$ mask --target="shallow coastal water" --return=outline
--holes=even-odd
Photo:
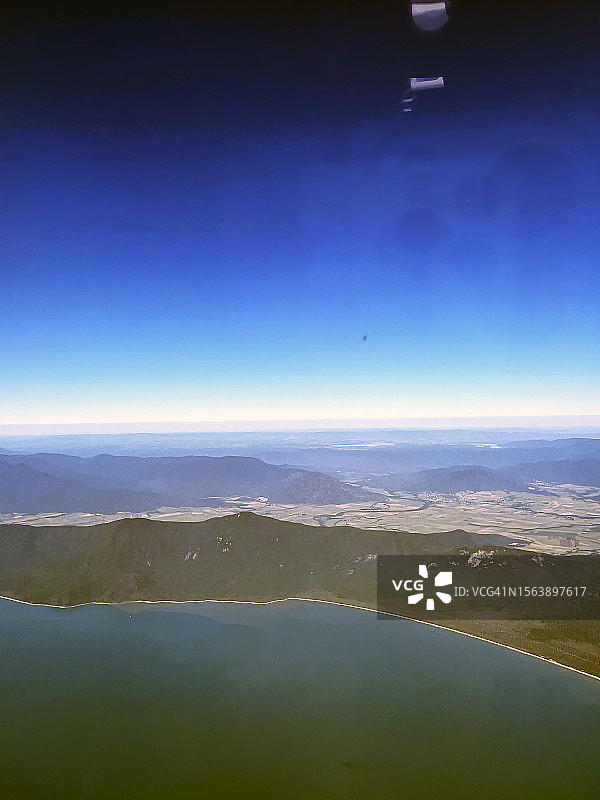
[[[600,742],[600,683],[546,663],[442,630],[400,620],[381,621],[369,612],[320,604],[291,602],[267,606],[212,604],[102,606],[56,609],[0,601],[0,796],[49,800],[189,798],[329,798],[584,798],[597,797]]]

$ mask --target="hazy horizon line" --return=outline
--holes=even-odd
[[[549,415],[527,416],[471,417],[449,417],[350,419],[230,420],[217,421],[153,422],[46,423],[32,424],[25,423],[0,425],[0,437],[22,436],[122,434],[148,434],[153,433],[178,434],[201,433],[247,433],[301,431],[392,429],[429,430],[532,428],[579,428],[600,427],[600,415]]]

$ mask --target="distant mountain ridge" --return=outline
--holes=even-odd
[[[23,463],[5,464],[0,461],[0,513],[16,513],[31,514],[58,511],[65,513],[84,511],[92,513],[116,513],[121,510],[139,512],[156,507],[156,496],[151,494],[120,489],[109,490],[92,487],[73,480],[56,476],[34,469]]]
[[[586,458],[588,459],[574,460],[542,461],[529,464],[522,464],[501,470],[504,474],[511,474],[514,478],[529,482],[534,480],[558,484],[570,484],[587,486],[600,487],[600,459],[596,458]]]
[[[378,476],[366,481],[366,485],[391,491],[455,493],[461,491],[530,491],[531,484],[537,481],[552,484],[569,484],[594,487],[600,487],[600,459],[544,461],[520,464],[498,469],[493,469],[479,465],[455,466],[412,473],[403,473]]]
[[[12,437],[0,438],[1,446],[15,453],[30,454],[44,452],[59,453],[63,452],[89,457],[103,453],[141,457],[202,455],[211,457],[230,456],[254,457],[276,465],[294,464],[301,468],[321,471],[342,479],[358,479],[378,475],[408,472],[462,465],[478,465],[494,469],[531,462],[600,458],[600,438],[595,434],[556,438],[540,438],[540,430],[531,432],[535,437],[518,439],[519,431],[515,429],[507,436],[505,431],[487,431],[484,439],[480,430],[469,444],[470,432],[465,431],[463,440],[452,434],[446,442],[429,442],[422,431],[420,442],[398,436],[398,432],[375,430],[322,435],[312,434],[303,437],[298,432],[283,436],[271,434],[167,434],[79,435]],[[377,442],[377,446],[361,446],[361,442]]]
[[[380,498],[368,489],[384,489],[390,491],[455,493],[462,491],[532,491],[531,486],[537,481],[550,484],[570,484],[600,488],[600,458],[537,460],[494,468],[481,463],[457,464],[433,469],[374,475],[359,480],[366,488],[346,483],[331,475],[304,468],[270,464],[257,458],[242,456],[219,456],[146,457],[102,455],[87,458],[51,453],[39,453],[28,455],[0,454],[0,513],[108,513],[149,511],[162,506],[176,507],[224,505],[224,498],[265,498],[272,503],[321,505],[376,501]],[[484,460],[497,449],[472,448],[470,452]],[[547,453],[544,443],[534,443],[528,453]],[[582,444],[577,440],[562,440],[567,451]],[[584,440],[586,448],[594,451],[596,440]],[[456,453],[456,448],[449,447],[450,454]]]
[[[428,470],[424,470],[414,473],[403,473],[394,475],[378,476],[367,481],[367,485],[392,491],[405,491],[414,493],[429,492],[436,492],[444,494],[454,494],[461,491],[522,491],[527,488],[522,480],[518,480],[508,475],[504,475],[502,471],[476,465],[457,466]]]
[[[230,456],[222,457],[196,456],[153,458],[103,455],[87,458],[57,454],[36,454],[32,455],[0,455],[0,513],[37,513],[43,511],[82,511],[92,513],[106,513],[149,510],[162,506],[187,506],[202,505],[207,499],[240,496],[253,498],[264,497],[272,502],[285,503],[336,504],[374,499],[370,492],[344,483],[331,476],[307,470],[272,465],[255,458]]]
[[[406,473],[432,469],[475,465],[495,469],[527,463],[562,460],[600,459],[600,438],[570,438],[553,440],[516,441],[500,445],[422,445],[384,446],[363,449],[318,447],[301,449],[294,448],[283,450],[260,449],[254,454],[273,463],[294,463],[337,475],[351,475],[367,477],[378,474]]]

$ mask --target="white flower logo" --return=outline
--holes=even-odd
[[[452,572],[448,571],[438,572],[434,579],[434,583],[435,587],[443,587],[452,584]],[[408,596],[408,603],[412,605],[419,603],[424,597],[424,592],[419,592]],[[446,592],[436,591],[435,594],[444,604],[449,604],[452,598],[450,594]],[[425,580],[429,577],[427,566],[422,563],[419,567],[419,576]],[[427,598],[426,603],[426,611],[432,611],[435,607],[435,603],[433,598]]]

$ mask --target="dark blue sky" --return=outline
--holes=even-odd
[[[537,4],[487,4],[496,16],[459,2],[445,31],[434,37],[416,33],[402,4],[307,7],[296,19],[262,6],[251,20],[236,7],[223,7],[217,19],[186,8],[169,17],[152,15],[12,18],[7,55],[12,77],[4,93],[7,123],[1,138],[3,169],[2,330],[0,418],[7,423],[480,416],[598,413],[600,306],[598,278],[600,186],[599,119],[594,80],[598,66],[587,17]],[[402,116],[398,106],[409,74],[445,74],[448,89],[415,98],[415,113]]]

